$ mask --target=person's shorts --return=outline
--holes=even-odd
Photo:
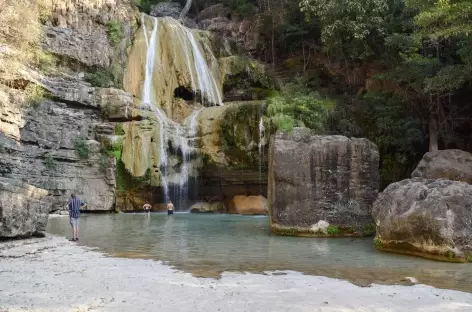
[[[173,210],[168,210],[168,215],[172,215],[173,214]]]
[[[71,226],[75,227],[79,226],[79,218],[70,218],[70,222]]]

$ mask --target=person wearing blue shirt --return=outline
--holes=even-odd
[[[78,241],[79,227],[80,209],[86,207],[87,205],[73,194],[71,194],[71,198],[68,204],[69,213],[70,219],[70,223],[72,227],[73,233],[73,238],[69,240],[71,241]]]

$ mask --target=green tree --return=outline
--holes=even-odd
[[[309,16],[313,16],[320,20],[321,26],[321,38],[324,45],[324,50],[329,54],[350,59],[364,58],[372,54],[377,38],[383,36],[385,31],[384,26],[384,19],[388,9],[388,5],[387,0],[367,0],[363,1],[353,0],[301,0],[300,5],[301,10]]]

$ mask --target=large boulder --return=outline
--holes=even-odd
[[[48,216],[50,209],[50,203],[44,199],[48,196],[48,191],[34,187],[16,180],[0,177],[0,238],[14,238],[36,236],[42,236],[47,224]]]
[[[472,154],[461,150],[452,149],[448,150],[440,150],[426,153],[412,174],[413,179],[416,177],[430,179],[445,179],[466,182],[472,185]]]
[[[191,206],[190,212],[193,213],[222,213],[226,212],[226,208],[224,204],[221,202],[211,202],[213,203],[205,202],[200,202]]]
[[[389,185],[378,197],[373,206],[373,216],[376,223],[377,233],[374,241],[377,248],[383,250],[408,254],[440,260],[459,262],[472,261],[472,185],[462,182],[446,180],[435,180],[416,178],[405,180]]]
[[[268,210],[267,199],[262,196],[251,196],[237,195],[229,202],[228,209],[228,213],[234,214],[251,215],[263,215],[267,214]]]
[[[269,170],[268,191],[269,209],[271,217],[271,228],[274,233],[286,235],[319,236],[357,236],[373,234],[373,228],[371,213],[371,207],[378,193],[379,177],[378,167],[379,159],[378,147],[367,139],[349,138],[342,136],[327,136],[315,135],[308,129],[295,128],[292,134],[278,132],[272,140],[269,153]]]

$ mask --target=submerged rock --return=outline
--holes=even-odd
[[[449,150],[440,150],[432,152],[429,152],[425,154],[415,170],[412,174],[413,177],[432,179],[445,179],[466,182],[472,185],[472,154],[468,152],[460,150],[451,149]]]
[[[292,134],[282,133],[277,133],[271,143],[269,155],[269,178],[268,195],[271,218],[271,227],[273,232],[286,235],[319,236],[356,236],[372,234],[373,230],[371,211],[372,204],[377,195],[379,180],[378,166],[379,155],[377,146],[367,139],[349,138],[342,136],[326,136],[314,135],[309,129],[296,128]]]
[[[43,236],[47,224],[48,216],[51,206],[49,202],[44,199],[48,196],[48,191],[40,189],[25,183],[12,179],[0,177],[0,238],[12,238],[36,236]]]
[[[228,213],[248,215],[263,215],[267,214],[268,210],[267,199],[262,196],[251,196],[237,195],[231,200],[228,206]]]
[[[434,180],[415,178],[401,181],[390,185],[380,194],[373,207],[373,215],[377,228],[377,234],[375,240],[375,245],[378,249],[414,255],[439,260],[458,262],[472,261],[472,194],[472,186],[463,182],[444,180]]]
[[[226,208],[224,204],[221,202],[211,202],[213,203],[205,202],[200,202],[191,206],[190,212],[193,213],[222,213],[226,212]]]

